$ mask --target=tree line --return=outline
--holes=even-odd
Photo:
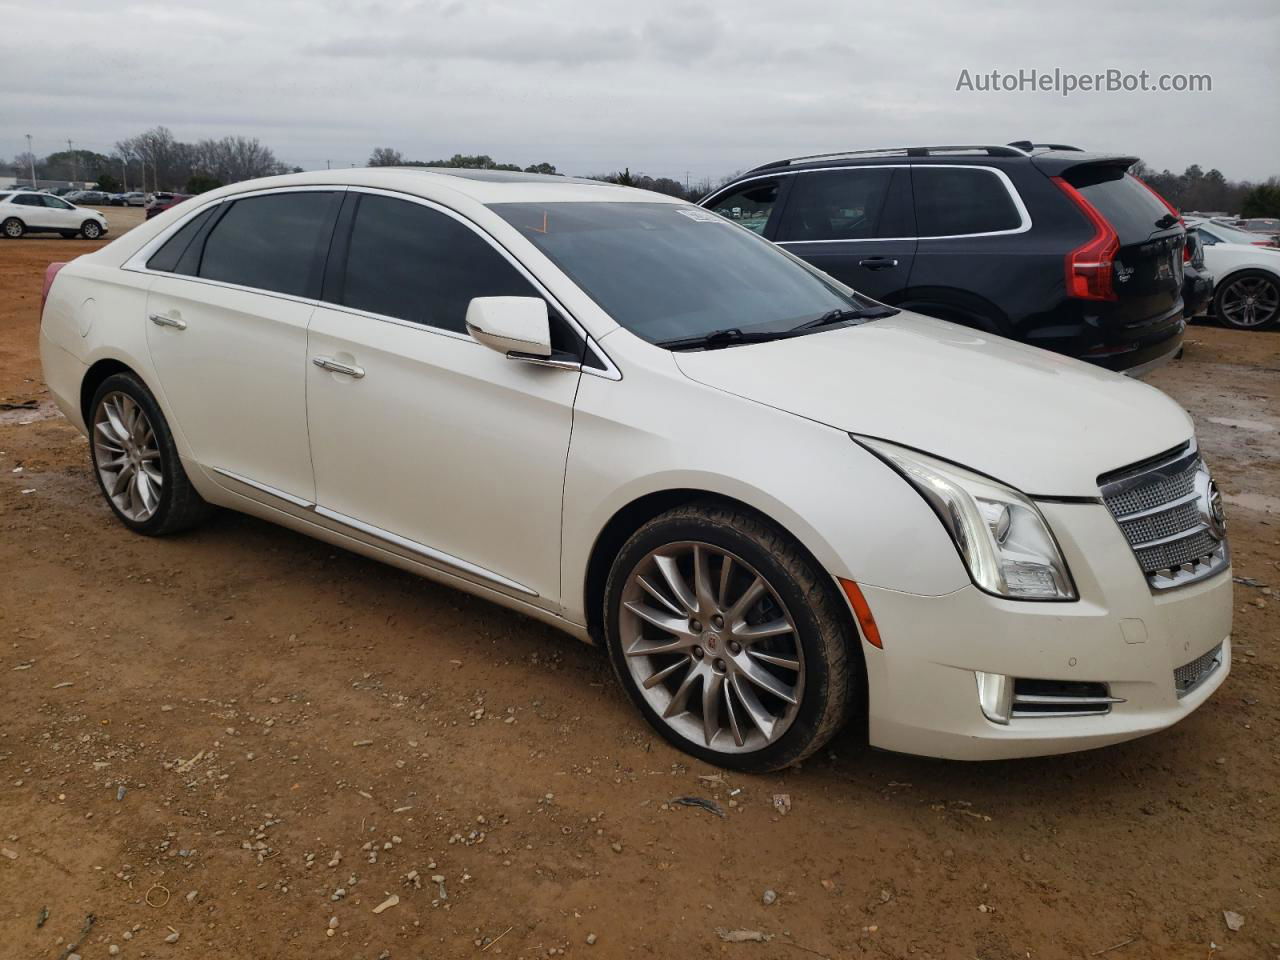
[[[1255,184],[1248,181],[1230,181],[1216,167],[1206,172],[1197,164],[1190,165],[1179,175],[1167,169],[1158,172],[1139,159],[1129,171],[1149,185],[1180,211],[1215,212],[1240,215],[1244,217],[1280,217],[1280,177],[1273,176],[1263,183]]]
[[[204,139],[194,142],[179,141],[166,126],[158,126],[138,135],[116,142],[110,155],[81,148],[55,152],[41,158],[23,152],[14,158],[13,167],[18,178],[27,177],[34,165],[36,179],[95,183],[97,189],[113,192],[129,189],[148,191],[165,190],[198,193],[232,182],[302,170],[280,162],[272,150],[257,139],[240,136]]]
[[[473,155],[455,154],[451,158],[427,161],[406,160],[400,151],[387,147],[380,147],[373,150],[367,162],[368,167],[397,166],[486,169],[554,175],[561,175],[554,164],[543,162],[522,167],[518,164],[498,162],[488,155]],[[724,177],[717,181],[707,178],[687,184],[668,177],[654,177],[641,173],[632,174],[627,166],[620,172],[588,174],[585,178],[643,189],[691,201],[697,200],[716,187],[731,180],[737,174]]]
[[[13,168],[19,179],[28,175],[33,165],[37,179],[93,182],[100,190],[171,190],[196,193],[238,181],[302,170],[281,162],[270,148],[255,138],[236,136],[180,142],[167,127],[159,126],[115,143],[110,155],[81,148],[55,152],[41,158],[24,153],[14,157]],[[1221,171],[1192,164],[1179,174],[1166,169],[1159,172],[1140,160],[1130,169],[1181,211],[1237,213],[1246,217],[1280,217],[1280,177],[1272,177],[1262,183],[1227,179]],[[454,154],[451,158],[422,161],[406,159],[401,152],[388,146],[373,149],[366,166],[408,166],[482,169],[560,175],[555,164],[544,162],[524,166],[498,162],[488,155]],[[737,174],[683,183],[671,177],[655,177],[624,167],[621,171],[589,174],[586,178],[640,188],[691,201],[696,201]]]

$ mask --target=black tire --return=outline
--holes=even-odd
[[[86,220],[81,226],[80,233],[85,239],[94,240],[98,239],[102,233],[102,228],[95,220]]]
[[[121,372],[108,377],[98,386],[89,405],[87,423],[90,434],[90,456],[94,474],[104,498],[119,520],[132,531],[147,536],[165,536],[189,530],[206,520],[213,508],[202,499],[191,484],[182,464],[166,421],[150,390],[132,372]],[[93,439],[94,425],[99,409],[110,394],[124,393],[141,407],[151,425],[160,455],[160,469],[163,479],[159,503],[152,515],[142,523],[123,514],[106,489],[98,461],[98,446]]]
[[[16,239],[22,237],[26,230],[25,225],[22,221],[15,217],[10,217],[4,221],[0,228],[0,234],[10,239]]]
[[[865,681],[856,631],[833,582],[791,536],[769,520],[746,509],[706,500],[676,508],[646,523],[625,542],[614,563],[605,586],[604,639],[616,674],[629,696],[656,731],[676,747],[711,764],[749,772],[768,772],[795,764],[822,747],[835,734],[854,711],[864,709]],[[627,665],[620,623],[620,607],[625,587],[633,571],[653,552],[666,545],[691,541],[704,543],[736,555],[769,583],[791,615],[804,664],[803,688],[793,720],[778,738],[759,749],[743,752],[716,750],[679,732],[650,705]]]
[[[1263,270],[1249,269],[1228,276],[1217,284],[1213,299],[1214,314],[1218,324],[1231,329],[1253,331],[1273,328],[1280,320],[1280,277]],[[1239,298],[1246,293],[1255,296],[1255,318],[1260,307],[1268,312],[1264,319],[1246,323],[1247,313],[1238,306]]]

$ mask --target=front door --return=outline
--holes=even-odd
[[[306,394],[318,513],[357,529],[437,569],[552,609],[558,609],[562,492],[579,371],[541,367],[508,358],[476,342],[465,333],[464,315],[473,296],[541,296],[523,272],[461,219],[421,201],[352,190],[339,227],[324,299],[310,323]]]
[[[906,287],[917,245],[911,214],[909,169],[890,167],[857,167],[796,173],[776,231],[776,242],[853,289],[877,300],[891,302]]]

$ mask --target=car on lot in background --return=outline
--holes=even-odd
[[[136,207],[145,207],[146,194],[138,191],[132,191],[121,194],[125,206]]]
[[[1203,248],[1206,267],[1215,277],[1213,312],[1219,323],[1236,329],[1261,330],[1275,327],[1280,320],[1280,248],[1273,247],[1264,236],[1209,221],[1189,220],[1188,227],[1196,232]]]
[[[192,195],[188,194],[165,192],[158,192],[147,195],[144,205],[146,212],[146,220],[151,218],[190,198]]]
[[[1116,370],[1139,373],[1168,359],[1178,351],[1185,326],[1182,299],[1184,227],[1175,210],[1126,171],[1136,158],[1056,146],[1023,145],[921,147],[867,150],[779,160],[754,168],[700,201],[701,205],[743,225],[876,300],[1032,344]]]
[[[107,192],[96,190],[85,190],[66,195],[68,199],[73,198],[73,202],[78,204],[95,205],[110,205],[111,195]]]
[[[100,212],[79,207],[63,198],[31,191],[0,194],[0,234],[9,239],[17,239],[28,233],[58,233],[67,238],[79,235],[87,239],[97,239],[109,232],[105,216]]]
[[[874,746],[963,760],[1038,755],[1110,744],[1166,728],[1198,708],[1229,673],[1233,582],[1221,504],[1187,414],[1165,394],[1130,378],[980,331],[879,304],[723,217],[667,196],[593,181],[501,171],[370,168],[283,176],[236,184],[205,193],[46,275],[39,340],[45,381],[62,412],[88,437],[92,472],[118,521],[140,535],[172,534],[199,524],[215,505],[244,511],[495,601],[606,647],[625,691],[661,736],[705,761],[746,770],[778,769],[818,750],[850,716],[865,720]],[[1112,182],[1099,170],[1077,182]]]

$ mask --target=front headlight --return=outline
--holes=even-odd
[[[1047,523],[1034,503],[1016,490],[952,464],[882,441],[856,436],[857,441],[879,456],[910,482],[936,512],[954,542],[975,585],[986,592],[1011,599],[1036,600],[1077,600],[1077,595],[1066,564]]]

